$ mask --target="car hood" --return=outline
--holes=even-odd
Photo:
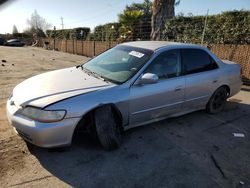
[[[15,102],[15,104],[22,106],[30,105],[40,107],[42,108],[52,103],[74,96],[94,91],[107,88],[107,87],[111,87],[115,84],[108,83],[98,78],[91,76],[87,74],[80,68],[71,67],[73,68],[68,68],[49,72],[38,75],[30,78],[24,81],[18,85],[14,88],[12,98],[11,100]]]

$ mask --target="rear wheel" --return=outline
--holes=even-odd
[[[226,100],[228,97],[228,92],[226,88],[225,87],[221,87],[217,89],[212,96],[209,101],[206,108],[207,112],[213,114],[217,113],[223,110],[224,106],[226,102]]]
[[[111,106],[105,106],[95,110],[95,121],[96,133],[102,147],[106,150],[112,150],[116,149],[121,145],[122,141],[122,131],[115,116],[115,115],[112,110]]]

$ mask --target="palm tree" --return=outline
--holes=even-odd
[[[165,29],[165,25],[166,21],[174,17],[175,15],[175,9],[174,11],[175,5],[179,4],[180,0],[177,1],[177,2],[174,0],[154,0],[152,8],[152,16],[151,25],[152,29],[151,34],[151,39],[154,40],[161,40],[163,31]]]
[[[131,38],[129,39],[134,40],[136,37],[136,32],[140,23],[141,18],[143,14],[143,12],[136,10],[124,10],[124,12],[123,13],[119,15],[119,22],[120,22],[122,26],[121,29],[121,33],[124,37],[125,38]]]

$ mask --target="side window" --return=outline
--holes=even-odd
[[[217,64],[216,63],[210,56],[208,53],[202,50],[198,49],[183,49],[181,50],[182,54],[182,60],[185,71],[186,74],[190,74],[200,72],[211,70],[218,68]]]
[[[181,69],[181,63],[179,50],[169,50],[171,51],[167,51],[160,54],[155,58],[144,72],[145,73],[151,73],[156,74],[159,78],[160,79],[165,79],[175,77],[180,75]]]

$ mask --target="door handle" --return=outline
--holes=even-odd
[[[183,88],[181,87],[176,87],[174,91],[176,92],[181,90]]]
[[[219,81],[217,80],[213,80],[213,83],[217,83]]]

